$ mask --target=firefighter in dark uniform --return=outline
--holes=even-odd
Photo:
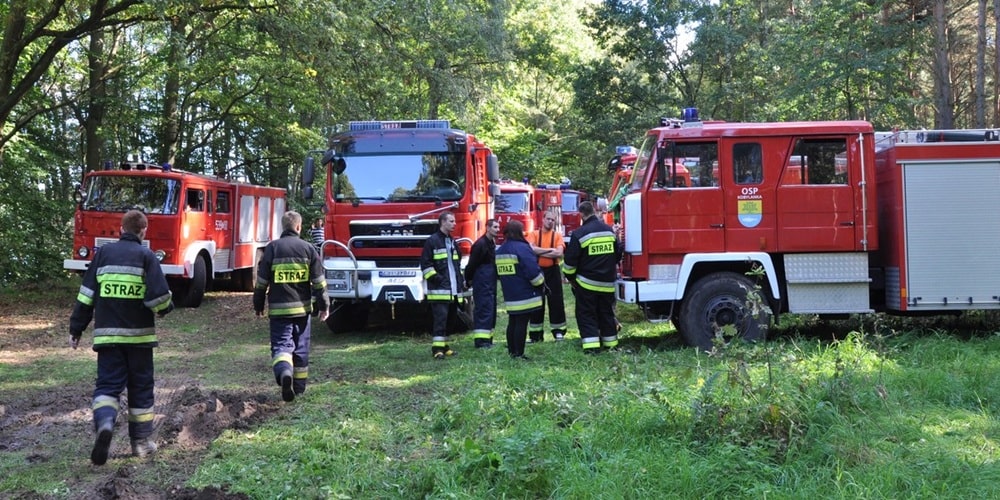
[[[435,359],[442,359],[455,354],[448,344],[449,340],[447,330],[449,320],[456,312],[456,307],[463,301],[462,294],[464,286],[463,276],[461,272],[461,252],[451,236],[456,224],[454,213],[445,210],[438,218],[439,229],[429,236],[423,248],[420,260],[420,265],[427,288],[426,298],[430,305],[432,314],[432,354]]]
[[[543,298],[544,277],[534,252],[523,234],[523,223],[512,219],[504,228],[505,242],[496,250],[496,267],[504,295],[505,305],[508,315],[508,324],[506,333],[508,352],[512,358],[528,359],[523,355],[528,333],[528,327],[531,316],[542,308]]]
[[[496,239],[499,229],[499,223],[493,219],[487,220],[485,233],[473,244],[465,271],[466,284],[472,286],[473,294],[474,313],[472,334],[475,348],[491,348],[493,344],[493,332],[496,322],[497,277],[495,263]]]
[[[143,457],[156,452],[157,446],[152,439],[154,414],[154,373],[153,350],[158,344],[155,332],[155,314],[162,317],[173,309],[172,296],[159,262],[149,248],[142,245],[148,222],[143,212],[132,210],[122,216],[120,241],[102,245],[85,273],[70,320],[71,347],[77,349],[82,334],[93,318],[94,322],[93,348],[97,353],[97,377],[92,406],[96,437],[90,460],[96,465],[103,465],[107,460],[122,391],[128,389],[128,431],[133,455]]]
[[[616,322],[614,310],[614,297],[617,265],[622,255],[622,248],[612,229],[597,217],[591,202],[582,202],[578,209],[583,220],[582,225],[573,232],[573,237],[567,246],[563,263],[564,274],[570,282],[576,297],[576,317],[585,354],[598,353],[601,348],[613,349],[618,345]]]
[[[280,238],[267,244],[258,266],[258,275],[253,298],[253,306],[257,316],[264,316],[266,298],[270,332],[271,366],[276,381],[281,388],[282,399],[288,403],[305,391],[308,379],[311,328],[310,314],[317,316],[320,321],[324,321],[328,315],[329,307],[324,268],[315,246],[299,237],[302,227],[302,217],[298,212],[288,211],[281,218],[283,231]]]

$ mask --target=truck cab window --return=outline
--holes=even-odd
[[[198,189],[188,189],[186,195],[187,202],[186,206],[189,211],[201,212],[205,210],[204,201],[204,192]]]
[[[672,152],[672,158],[668,158],[666,164],[668,185],[675,187],[709,187],[718,186],[718,144],[714,142],[675,143]]]
[[[798,139],[787,164],[786,170],[782,179],[782,184],[787,185],[799,184],[804,185],[828,185],[847,184],[847,151],[846,138],[832,138],[830,139]]]
[[[763,180],[763,170],[761,145],[758,143],[741,143],[733,145],[733,170],[734,182],[737,184],[760,184]]]
[[[221,191],[217,193],[216,204],[216,213],[230,213],[230,199],[229,192],[225,191]]]

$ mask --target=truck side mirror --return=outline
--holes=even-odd
[[[315,178],[315,160],[311,155],[306,157],[303,168],[302,181],[304,185],[311,185]]]
[[[339,175],[343,173],[346,169],[346,161],[342,158],[338,158],[334,160],[333,159],[333,163],[332,167],[333,173]]]
[[[500,180],[500,176],[497,156],[491,153],[487,158],[487,170],[488,180],[492,182],[496,182]],[[499,187],[497,187],[497,194],[499,194]]]
[[[311,185],[305,185],[302,192],[303,199],[310,200],[312,199],[314,195],[313,188]]]
[[[656,175],[656,186],[663,187],[667,185],[667,175],[666,168],[668,152],[668,149],[664,147],[658,147],[657,150]]]
[[[500,195],[501,191],[499,185],[491,182],[489,185],[489,195],[494,198],[498,197]]]
[[[621,161],[622,159],[620,155],[617,155],[610,159],[607,165],[607,171],[613,173],[617,171],[621,166]]]

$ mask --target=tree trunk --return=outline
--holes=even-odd
[[[158,161],[172,164],[176,164],[180,137],[180,112],[179,108],[180,76],[181,66],[184,59],[184,48],[186,21],[178,16],[171,17],[169,43],[163,105],[161,118],[162,122],[161,126],[158,153]],[[188,168],[185,160],[182,165],[178,165],[179,168]]]
[[[975,108],[976,118],[975,127],[980,128],[986,128],[986,111],[985,78],[986,68],[985,59],[987,39],[986,38],[986,22],[987,0],[978,0],[978,6],[976,30],[977,34],[976,59],[975,92]]]
[[[954,94],[951,79],[951,68],[949,52],[946,0],[935,0],[933,11],[935,29],[934,34],[934,90],[936,112],[935,119],[935,128],[942,129],[950,129],[954,127]]]
[[[88,102],[86,116],[83,122],[85,141],[84,147],[85,151],[85,172],[100,170],[102,163],[102,149],[103,143],[99,131],[104,122],[106,114],[106,107],[107,89],[105,84],[108,71],[106,48],[106,39],[107,33],[104,29],[91,33],[88,55]]]
[[[1000,0],[994,0],[994,24],[995,28],[994,35],[994,51],[993,82],[993,127],[1000,127]]]

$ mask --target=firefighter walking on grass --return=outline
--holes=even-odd
[[[464,280],[461,271],[461,252],[451,235],[456,225],[456,220],[453,212],[445,211],[438,217],[439,229],[427,238],[420,259],[420,265],[427,288],[426,300],[430,303],[432,315],[432,354],[435,359],[442,359],[455,354],[448,344],[449,339],[447,331],[449,319],[456,314],[456,308],[463,302]]]
[[[595,215],[593,205],[589,202],[582,202],[578,209],[583,220],[582,225],[573,232],[573,237],[567,246],[563,263],[564,273],[573,288],[576,299],[575,312],[585,354],[596,354],[602,348],[612,349],[618,345],[616,322],[614,310],[616,273],[617,265],[622,255],[622,248],[612,229]]]
[[[122,216],[120,241],[102,245],[85,273],[70,320],[71,347],[76,350],[84,329],[94,320],[93,350],[97,352],[97,377],[92,404],[92,409],[96,438],[91,454],[92,464],[103,465],[108,459],[121,392],[128,390],[128,430],[133,455],[143,457],[156,452],[157,446],[151,437],[154,430],[154,371],[153,350],[158,344],[154,314],[162,317],[173,309],[172,295],[160,264],[150,249],[142,245],[149,221],[141,211],[131,210]]]
[[[288,211],[281,218],[283,231],[280,238],[267,243],[258,267],[258,275],[253,298],[253,306],[257,317],[265,315],[265,298],[267,303],[270,331],[271,364],[275,380],[281,388],[282,399],[288,403],[305,391],[308,379],[310,340],[311,334],[310,313],[322,321],[328,317],[329,306],[324,269],[316,249],[311,243],[301,239],[302,217],[298,212]]]

